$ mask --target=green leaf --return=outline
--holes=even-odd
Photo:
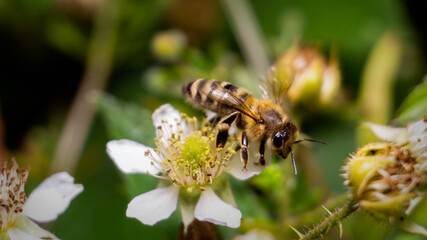
[[[231,188],[233,192],[234,197],[237,204],[237,208],[241,211],[244,219],[249,218],[264,219],[268,219],[269,217],[268,209],[267,208],[272,206],[272,202],[267,199],[260,198],[246,182],[238,180],[236,178],[229,176],[228,179],[230,180]],[[266,200],[264,205],[263,200]]]
[[[398,124],[404,124],[418,120],[424,117],[427,113],[427,78],[425,78],[423,82],[414,89],[406,98],[398,109],[396,113],[394,118],[393,123]]]
[[[145,174],[122,174],[123,182],[124,180],[125,189],[128,195],[129,199],[130,199],[138,195],[149,191],[155,189],[157,184],[158,184],[158,179],[152,176]]]
[[[95,101],[96,106],[104,119],[106,123],[107,130],[111,139],[128,139],[143,143],[149,146],[154,144],[155,129],[151,119],[151,113],[147,110],[141,108],[135,104],[129,103],[123,103],[112,96],[104,93],[103,93],[96,96]]]
[[[394,85],[394,81],[397,74],[397,70],[401,62],[402,44],[398,36],[390,32],[386,32],[378,41],[372,50],[363,71],[362,79],[358,100],[359,106],[361,110],[361,119],[370,122],[382,124],[386,124],[390,118],[392,106],[392,96]],[[358,139],[362,139],[366,136],[361,135]]]
[[[269,167],[265,169],[258,175],[252,178],[251,181],[254,185],[266,192],[270,194],[274,197],[278,197],[282,194],[284,193],[283,183],[285,178],[285,177],[281,168],[281,165],[279,164],[272,163]]]

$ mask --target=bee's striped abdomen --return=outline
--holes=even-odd
[[[235,111],[236,111],[236,106],[240,104],[231,94],[235,96],[244,102],[251,96],[247,91],[242,88],[233,85],[226,82],[222,82],[211,79],[197,79],[186,84],[182,87],[182,91],[185,96],[190,103],[197,107],[214,112],[221,116],[227,115]]]

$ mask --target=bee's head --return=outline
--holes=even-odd
[[[296,126],[295,125],[291,123],[287,123],[284,128],[273,135],[272,140],[272,146],[276,153],[283,158],[286,158],[289,153],[291,150],[290,148],[294,142],[295,138],[297,135],[298,130]]]
[[[327,143],[317,140],[305,138],[300,139],[296,141],[295,140],[295,139],[298,133],[298,129],[295,125],[291,123],[287,123],[283,129],[273,135],[272,140],[272,146],[273,148],[280,157],[285,158],[287,157],[289,153],[291,153],[292,161],[294,168],[295,175],[297,175],[297,171],[295,163],[295,161],[292,149],[292,145],[295,143],[299,143],[303,141],[316,142],[316,143],[327,144]]]

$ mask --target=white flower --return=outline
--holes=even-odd
[[[13,162],[12,166],[8,168],[7,164],[1,169],[0,176],[0,239],[4,240],[43,239],[58,239],[55,235],[39,227],[33,220],[40,222],[49,222],[54,220],[67,209],[72,199],[83,191],[83,186],[79,184],[74,184],[74,179],[68,173],[64,172],[57,173],[44,180],[32,193],[27,199],[24,189],[29,170],[27,169],[19,169],[17,163]]]
[[[376,136],[382,140],[390,142],[393,142],[402,146],[407,146],[415,157],[418,163],[417,168],[422,171],[427,171],[427,118],[411,123],[403,128],[395,128],[376,124],[370,123],[365,123],[366,126],[371,129]]]
[[[237,173],[239,179],[246,179],[263,170],[258,166],[248,167],[248,171],[242,171],[242,164],[237,160],[230,160],[234,150],[227,144],[222,150],[215,147],[216,131],[206,124],[199,127],[196,119],[181,114],[170,105],[166,103],[154,112],[152,118],[157,131],[157,137],[155,141],[157,145],[155,149],[136,142],[124,139],[107,142],[107,153],[122,172],[127,174],[136,173],[149,174],[159,178],[169,180],[172,184],[166,187],[156,189],[137,196],[129,203],[126,213],[128,217],[135,218],[147,225],[152,225],[161,220],[168,218],[175,210],[179,201],[183,221],[186,226],[195,218],[202,221],[206,221],[234,228],[239,227],[242,215],[240,211],[234,207],[234,200],[232,196],[227,199],[228,203],[214,193],[223,189],[216,189],[213,183],[220,181],[223,172]],[[189,201],[192,197],[198,203]]]

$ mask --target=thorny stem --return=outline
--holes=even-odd
[[[311,211],[306,212],[299,215],[294,216],[289,219],[287,223],[283,224],[284,228],[288,228],[289,225],[294,226],[300,226],[307,223],[314,223],[314,219],[318,219],[321,217],[325,216],[325,209],[320,206],[317,207],[317,208]],[[325,199],[327,201],[322,205],[324,206],[328,209],[334,209],[342,205],[342,203],[349,197],[345,195],[342,195],[335,198],[331,198]]]
[[[300,238],[301,240],[316,239],[323,236],[328,230],[340,221],[344,219],[358,209],[353,199],[349,199],[345,204],[345,205],[334,210],[334,212],[326,218],[319,224],[318,224],[313,227]]]

